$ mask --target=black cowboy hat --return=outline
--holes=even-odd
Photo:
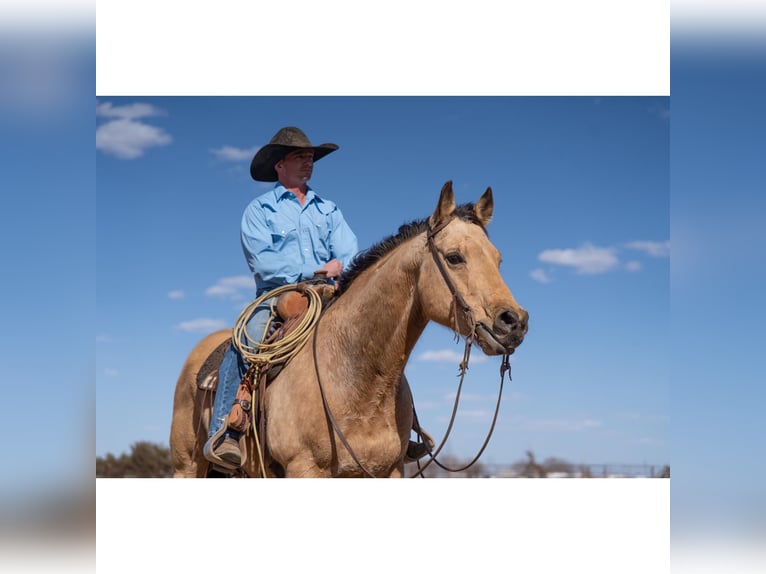
[[[295,127],[286,127],[279,130],[274,136],[269,143],[258,150],[251,162],[250,171],[252,178],[257,181],[277,182],[278,178],[274,165],[290,152],[305,149],[310,149],[314,151],[314,162],[339,149],[338,145],[331,143],[325,143],[317,146],[313,146],[303,131]]]

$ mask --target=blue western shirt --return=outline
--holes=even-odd
[[[303,206],[292,192],[279,184],[274,189],[256,198],[246,207],[241,224],[241,244],[250,269],[254,276],[258,295],[280,286],[312,278],[315,271],[332,259],[337,259],[347,266],[358,250],[357,238],[344,219],[341,212],[333,202],[322,198],[309,188]]]

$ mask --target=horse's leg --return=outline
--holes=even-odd
[[[170,440],[171,454],[174,470],[174,478],[192,478],[198,476],[198,470],[195,458],[195,443],[197,439],[195,429],[195,418],[196,388],[192,381],[191,368],[186,364],[179,378],[175,392],[174,401],[174,408],[171,426]]]
[[[404,463],[402,462],[392,469],[390,475],[389,473],[388,478],[402,478],[404,475]]]
[[[331,475],[326,471],[321,469],[315,462],[310,453],[304,456],[299,456],[290,461],[284,468],[286,478],[319,478],[328,477]]]
[[[202,455],[202,446],[207,435],[207,423],[209,416],[205,416],[205,402],[207,393],[201,393],[193,400],[196,404],[191,419],[182,416],[174,417],[171,427],[171,452],[174,469],[174,478],[201,478],[207,475],[209,465]]]

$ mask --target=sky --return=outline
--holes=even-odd
[[[494,190],[495,210],[489,236],[503,255],[502,276],[530,317],[529,335],[511,359],[513,381],[505,386],[500,417],[482,462],[507,466],[532,450],[539,461],[552,456],[576,463],[669,465],[669,99],[664,97],[98,97],[96,103],[97,243],[96,454],[125,453],[136,440],[168,444],[174,384],[186,356],[199,340],[214,329],[231,327],[242,308],[254,297],[254,285],[239,245],[239,222],[245,205],[274,185],[251,180],[248,165],[255,151],[283,126],[299,125],[314,143],[337,142],[341,150],[317,162],[310,185],[337,203],[363,249],[396,232],[400,224],[431,215],[445,181],[452,179],[458,203],[475,202],[488,186]],[[420,422],[437,439],[444,435],[458,383],[456,373],[463,347],[444,326],[431,325],[420,339],[406,368]],[[444,452],[465,459],[474,457],[489,429],[499,386],[500,357],[486,357],[474,349],[455,426]]]

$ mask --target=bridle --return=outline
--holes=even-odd
[[[436,458],[444,446],[451,432],[456,416],[463,384],[470,357],[471,346],[476,336],[475,330],[476,326],[471,309],[455,286],[443,262],[444,256],[435,245],[434,236],[452,221],[452,217],[443,219],[441,223],[432,229],[429,222],[427,233],[427,244],[439,271],[454,298],[451,305],[455,323],[454,330],[458,338],[460,332],[459,328],[461,324],[469,328],[466,337],[463,359],[460,365],[460,379],[453,408],[448,427],[436,451],[427,450],[430,458],[422,467],[418,464],[419,469],[411,478],[422,476],[427,467],[432,463],[449,472],[461,472],[471,467],[480,457],[486,448],[493,433],[500,407],[505,374],[507,371],[511,380],[509,357],[509,353],[504,354],[500,369],[500,385],[495,409],[491,425],[483,444],[478,452],[470,462],[459,468],[450,468],[440,463]],[[420,428],[413,405],[413,414],[415,418],[415,429],[420,435]]]
[[[454,330],[456,333],[460,333],[460,326],[468,327],[468,334],[466,337],[467,342],[474,340],[476,327],[470,307],[456,288],[444,264],[444,257],[437,247],[434,240],[435,236],[451,222],[453,218],[445,218],[441,223],[432,229],[429,222],[426,236],[427,244],[441,275],[452,295],[451,311],[455,321]]]
[[[438,447],[432,452],[428,449],[430,459],[417,471],[411,478],[422,476],[426,468],[433,462],[443,469],[450,472],[460,472],[470,467],[478,460],[488,444],[494,430],[501,401],[505,373],[510,373],[509,354],[504,354],[500,370],[500,387],[492,423],[484,442],[478,453],[467,465],[456,469],[446,467],[437,461],[436,457],[444,446],[451,432],[456,416],[463,383],[469,362],[471,346],[476,336],[476,324],[470,307],[457,289],[444,263],[444,257],[435,244],[434,237],[451,222],[454,217],[444,218],[434,229],[428,222],[426,239],[429,250],[441,275],[452,295],[451,312],[455,322],[453,330],[458,338],[463,325],[467,330],[463,359],[460,365],[460,380],[448,428]],[[319,321],[317,321],[314,334],[312,348],[315,371],[330,433],[335,432],[354,461],[368,477],[377,478],[360,461],[339,427],[328,404],[319,373],[316,345],[317,338],[316,333]],[[421,434],[413,404],[413,412],[416,433]]]

